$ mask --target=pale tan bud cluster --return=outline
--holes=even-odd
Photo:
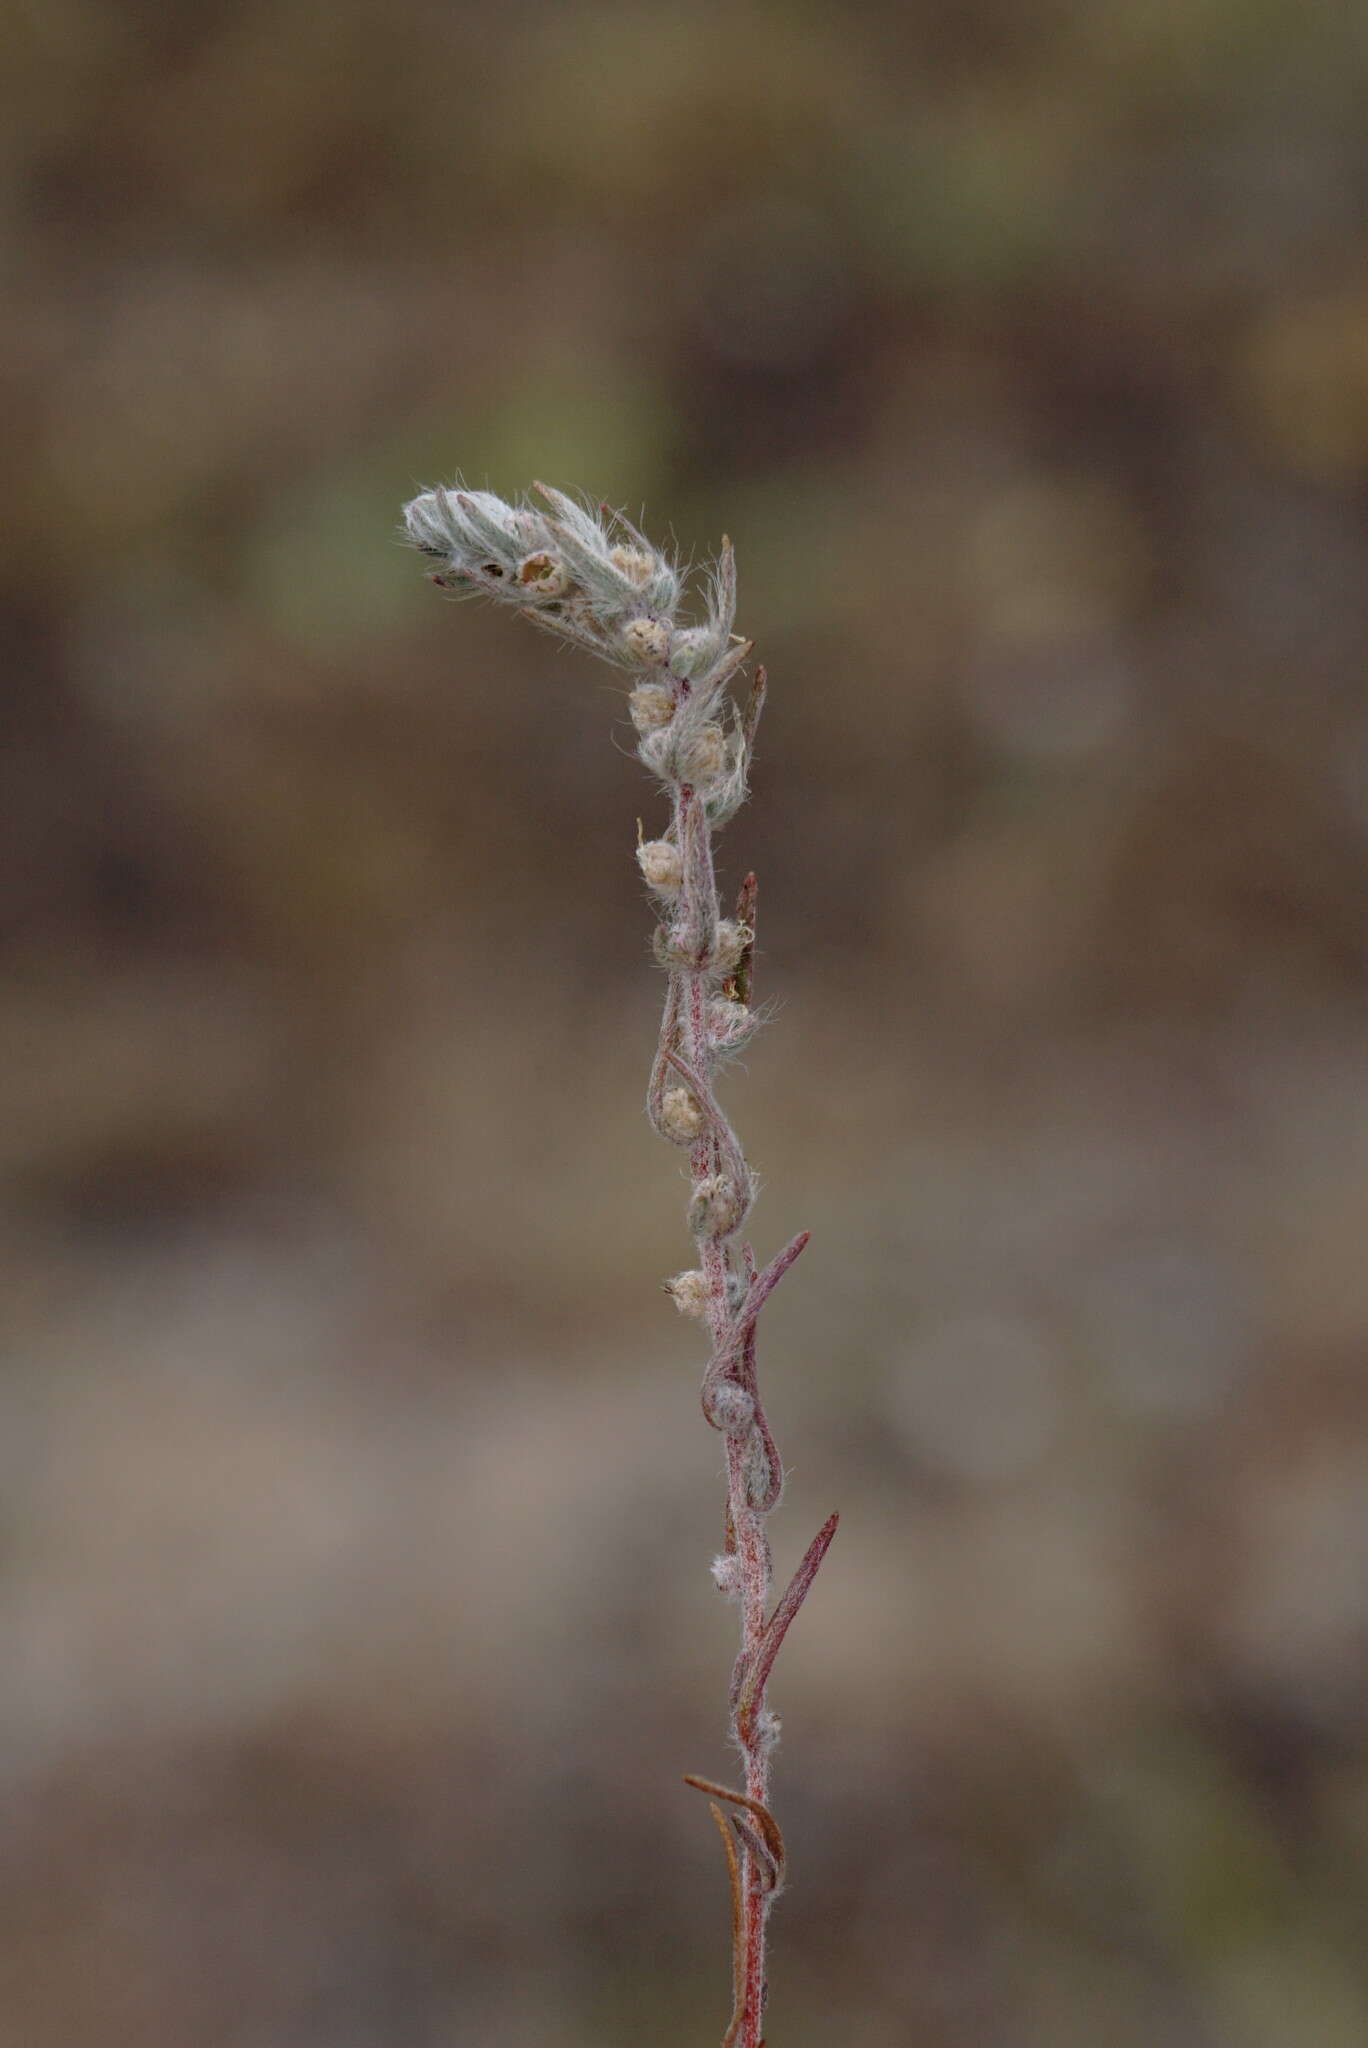
[[[720,996],[713,999],[709,1005],[709,1025],[714,1045],[721,1050],[735,1050],[748,1039],[755,1027],[755,1015],[748,1006]]]
[[[747,926],[731,919],[721,919],[718,924],[712,955],[711,964],[714,969],[723,972],[729,972],[739,964],[746,949],[753,939],[753,934]]]
[[[633,688],[628,699],[629,710],[633,725],[642,736],[661,730],[671,722],[675,709],[675,700],[672,691],[664,685],[644,683]]]
[[[693,1189],[688,1208],[688,1226],[695,1238],[721,1239],[731,1235],[739,1226],[745,1214],[740,1192],[731,1179],[724,1175],[712,1175],[700,1180]]]
[[[720,920],[711,948],[706,948],[683,927],[658,925],[653,935],[652,948],[657,964],[669,970],[703,971],[719,975],[728,974],[738,966],[752,935],[748,927],[731,920]],[[753,1021],[745,1007],[721,998],[722,1010],[717,1013],[710,1004],[709,1017],[714,1043],[730,1043],[747,1034]]]
[[[709,1289],[705,1274],[699,1270],[690,1270],[678,1274],[662,1284],[680,1314],[697,1319],[706,1319],[709,1303]]]
[[[669,840],[654,840],[638,844],[636,857],[644,879],[651,888],[667,895],[678,891],[682,882],[682,861],[678,847]]]
[[[571,578],[563,562],[549,551],[537,551],[526,556],[518,566],[518,581],[537,596],[548,599],[559,598],[571,588]]]
[[[726,752],[725,737],[721,726],[712,721],[702,725],[683,751],[679,764],[681,779],[693,785],[705,785],[716,780],[726,767]]]
[[[630,658],[646,666],[663,666],[669,659],[671,634],[668,626],[654,618],[637,618],[629,621],[622,629],[622,642]]]
[[[648,768],[663,779],[674,779],[677,774],[677,760],[678,746],[672,724],[644,734],[637,750],[639,757]]]
[[[704,1126],[703,1113],[696,1099],[687,1089],[680,1087],[666,1090],[662,1098],[659,1119],[660,1132],[674,1143],[683,1145],[694,1143],[702,1133]]]
[[[657,964],[667,970],[688,969],[694,965],[693,955],[681,935],[667,926],[658,924],[652,936],[652,951]]]
[[[633,583],[640,587],[649,580],[656,565],[654,557],[643,549],[626,545],[612,547],[609,558],[615,567]]]

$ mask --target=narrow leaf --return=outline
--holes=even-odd
[[[749,1851],[759,1872],[763,1890],[773,1895],[780,1887],[781,1873],[759,1831],[739,1815],[733,1813],[732,1824],[743,1843]]]
[[[810,1544],[764,1630],[738,1697],[737,1718],[744,1731],[764,1690],[788,1629],[802,1604],[836,1532],[840,1515],[833,1512]]]
[[[722,2048],[733,2048],[743,2015],[744,1988],[743,1908],[740,1870],[731,1830],[721,1808],[713,1801],[709,1801],[709,1809],[722,1841],[728,1869],[731,1911],[733,1984],[733,2005],[728,2029],[723,2039]]]
[[[766,1300],[810,1241],[810,1231],[804,1230],[798,1233],[767,1265],[749,1287],[742,1313],[742,1320],[753,1321]]]
[[[696,1775],[685,1774],[683,1781],[688,1785],[705,1793],[711,1798],[723,1800],[744,1809],[754,1817],[768,1853],[781,1875],[785,1864],[785,1850],[782,1835],[778,1825],[770,1811],[761,1801]]]
[[[767,670],[762,663],[756,667],[753,675],[750,692],[742,718],[742,731],[747,763],[752,753],[757,729],[763,710],[767,692]]]
[[[758,886],[754,871],[745,875],[738,893],[735,912],[735,922],[750,934],[736,967],[722,983],[722,992],[729,1000],[745,1005],[750,1005],[753,985],[753,962],[755,939],[755,926]]]
[[[705,1398],[719,1379],[728,1375],[736,1361],[738,1350],[743,1348],[752,1331],[760,1309],[779,1281],[799,1256],[810,1238],[810,1232],[802,1231],[769,1262],[761,1275],[754,1275],[752,1262],[749,1288],[741,1310],[729,1326],[723,1340],[710,1359],[704,1375],[703,1391]],[[752,1371],[745,1382],[753,1393],[758,1393]]]
[[[666,1060],[684,1079],[711,1126],[713,1139],[724,1167],[742,1203],[747,1204],[752,1192],[751,1177],[735,1133],[707,1081],[681,1054],[667,1047],[664,1054]]]

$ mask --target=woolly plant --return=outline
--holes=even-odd
[[[659,838],[639,839],[636,858],[658,916],[652,945],[667,986],[647,1098],[649,1121],[662,1140],[687,1152],[691,1190],[686,1213],[698,1263],[663,1283],[677,1310],[705,1326],[711,1346],[700,1390],[704,1418],[724,1439],[727,1480],[724,1546],[711,1567],[716,1584],[740,1608],[740,1645],[730,1683],[729,1731],[742,1763],[744,1787],[735,1790],[692,1775],[685,1782],[707,1794],[728,1862],[733,1930],[733,2007],[722,2048],[763,2048],[767,1917],[784,1880],[784,1843],[770,1804],[771,1755],[780,1730],[766,1693],[776,1656],[836,1531],[837,1515],[828,1518],[773,1607],[767,1519],[781,1498],[784,1474],[756,1378],[756,1331],[759,1311],[808,1241],[804,1231],[760,1268],[743,1233],[756,1193],[754,1176],[714,1086],[718,1070],[750,1039],[758,1023],[752,995],[757,881],[747,874],[731,917],[720,913],[712,840],[743,803],[767,678],[756,666],[742,707],[730,688],[746,669],[753,645],[734,634],[735,578],[732,548],[725,539],[707,580],[702,619],[681,621],[681,571],[623,516],[537,484],[540,504],[452,487],[424,491],[405,508],[407,536],[439,565],[430,580],[455,595],[482,595],[627,672],[638,754],[669,800],[670,822]]]

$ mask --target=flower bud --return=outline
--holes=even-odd
[[[679,1314],[703,1320],[707,1315],[710,1297],[707,1278],[701,1270],[690,1270],[678,1274],[662,1284],[663,1290],[671,1297]]]
[[[563,562],[556,556],[546,551],[537,551],[526,556],[519,565],[517,573],[519,583],[528,589],[529,595],[552,600],[563,595],[570,589],[571,578]]]
[[[742,1590],[741,1564],[738,1556],[734,1551],[715,1556],[710,1568],[713,1579],[718,1590],[728,1598],[739,1598]]]
[[[704,1126],[703,1114],[697,1101],[687,1089],[679,1087],[666,1090],[661,1101],[659,1124],[662,1134],[678,1145],[693,1144],[702,1133]]]
[[[724,973],[729,972],[738,965],[746,948],[752,942],[753,934],[749,927],[733,919],[722,919],[718,924],[711,962],[713,968]]]
[[[716,635],[707,627],[687,627],[677,632],[672,647],[672,666],[677,673],[690,677],[714,659],[718,651]]]
[[[744,1206],[740,1193],[731,1179],[724,1175],[713,1175],[700,1180],[693,1189],[687,1211],[689,1229],[696,1238],[720,1239],[730,1236],[739,1226],[744,1216]]]
[[[701,725],[683,751],[679,766],[680,778],[694,785],[705,785],[717,779],[726,765],[725,737],[721,725],[712,722]]]
[[[658,925],[652,935],[652,949],[656,963],[668,971],[701,971],[709,964],[706,948],[700,936],[686,925]]]
[[[663,780],[670,781],[677,779],[677,745],[672,724],[646,733],[641,740],[637,750],[638,756],[649,769]]]
[[[629,658],[645,666],[663,666],[669,658],[671,636],[669,627],[659,620],[647,617],[633,619],[623,628],[622,641]]]
[[[638,733],[644,736],[668,726],[674,715],[675,707],[674,695],[668,687],[658,684],[643,683],[633,688],[628,699],[630,716]]]
[[[749,1038],[756,1026],[755,1014],[745,1005],[718,995],[708,1005],[708,1016],[712,1042],[719,1050],[736,1050]]]
[[[640,587],[649,580],[655,565],[653,556],[641,549],[633,546],[615,546],[610,551],[610,559],[616,568],[630,581]]]
[[[405,525],[411,542],[426,555],[439,559],[449,558],[453,549],[452,524],[446,501],[446,492],[428,491],[415,498],[404,507]]]
[[[730,1380],[722,1379],[712,1386],[706,1397],[705,1408],[708,1421],[717,1429],[727,1434],[740,1434],[750,1427],[754,1420],[755,1406],[754,1398],[747,1389]]]
[[[652,935],[652,950],[656,964],[670,971],[689,968],[693,963],[689,951],[678,934],[667,925],[658,925]]]
[[[680,888],[682,881],[682,862],[678,847],[669,840],[656,840],[638,844],[636,857],[644,878],[650,887],[663,893],[674,893]]]

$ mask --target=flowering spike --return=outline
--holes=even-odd
[[[677,1310],[707,1327],[710,1354],[702,1385],[703,1414],[724,1435],[727,1483],[724,1547],[713,1568],[716,1581],[740,1606],[740,1643],[732,1670],[730,1732],[744,1759],[745,1791],[733,1791],[693,1777],[686,1781],[708,1793],[727,1859],[733,1930],[733,2009],[722,2048],[762,2048],[767,1917],[784,1878],[784,1842],[768,1805],[771,1756],[779,1728],[764,1691],[780,1647],[835,1532],[835,1515],[824,1525],[770,1614],[771,1560],[765,1518],[781,1498],[785,1474],[757,1384],[756,1337],[759,1312],[808,1241],[802,1231],[762,1268],[738,1234],[755,1196],[755,1181],[737,1134],[717,1098],[714,1076],[752,1032],[756,880],[746,875],[731,919],[720,914],[712,838],[743,804],[766,687],[765,668],[756,667],[743,709],[730,692],[754,650],[735,630],[736,578],[732,542],[724,538],[706,584],[701,618],[681,618],[678,566],[618,510],[538,483],[534,499],[512,503],[459,484],[421,492],[404,510],[408,538],[435,565],[431,580],[461,597],[483,593],[539,628],[629,671],[628,707],[642,759],[670,800],[670,824],[649,840],[639,827],[637,865],[658,906],[654,952],[668,979],[646,1106],[655,1131],[687,1152],[696,1265],[662,1283]]]

